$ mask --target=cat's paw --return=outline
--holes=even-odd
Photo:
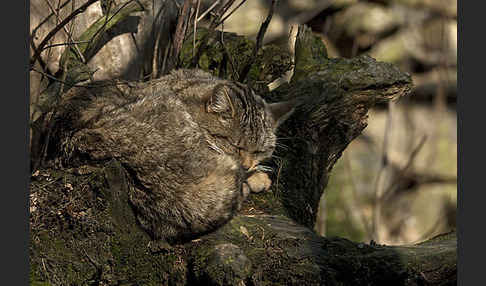
[[[252,175],[247,179],[247,183],[249,187],[251,192],[256,193],[269,190],[272,182],[270,178],[268,177],[267,173],[261,172],[257,172]]]

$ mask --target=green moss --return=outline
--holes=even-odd
[[[42,278],[38,270],[38,265],[35,263],[30,262],[29,273],[29,285],[34,286],[50,286],[51,284],[46,281]]]
[[[247,200],[244,204],[241,211],[242,214],[254,214],[255,212],[260,213],[264,213],[278,215],[286,215],[285,209],[282,204],[276,192],[272,191],[268,191],[256,194],[250,194]]]
[[[214,75],[224,78],[240,81],[239,75],[250,60],[254,60],[245,81],[255,89],[260,92],[265,92],[268,84],[288,71],[292,67],[291,56],[287,50],[274,45],[267,45],[260,50],[255,59],[253,56],[253,51],[255,47],[255,43],[245,37],[226,32],[221,35],[221,32],[217,31],[210,35],[208,30],[204,28],[198,28],[196,36],[196,45],[194,45],[192,36],[189,36],[183,45],[180,57],[181,66],[185,68],[192,68],[197,67],[210,72]],[[224,45],[220,42],[222,37]]]
[[[224,33],[223,39],[224,47],[220,41],[222,32],[216,31],[209,35],[209,30],[202,28],[198,28],[196,36],[196,45],[194,46],[192,36],[186,38],[181,51],[180,58],[181,66],[187,68],[198,67],[210,72],[215,76],[224,77],[231,79],[235,79],[234,75],[240,72],[242,64],[248,59],[254,44],[245,38],[232,33]],[[220,74],[222,70],[226,75]]]
[[[46,260],[52,263],[52,261],[57,261],[56,266],[54,267],[49,267],[50,271],[51,271],[62,277],[66,284],[76,284],[79,278],[79,272],[84,273],[87,269],[80,264],[76,265],[74,264],[77,256],[68,245],[64,239],[60,237],[55,237],[43,235],[44,236],[39,236],[40,240],[38,245],[40,249],[37,251],[44,253]],[[42,263],[31,263],[32,271],[32,276],[38,277],[44,272],[41,267]],[[35,277],[34,279],[38,281]],[[62,275],[58,274],[62,273]]]
[[[324,44],[320,38],[314,34],[309,28],[305,27],[301,27],[298,32],[295,49],[295,67],[294,74],[292,79],[293,81],[298,80],[304,78],[308,74],[315,72],[321,69],[323,64],[324,64],[328,61],[327,50]]]
[[[182,257],[182,252],[176,249],[167,253],[151,254],[147,246],[150,239],[137,225],[136,220],[128,203],[127,182],[122,167],[116,162],[110,162],[105,168],[92,170],[90,174],[76,176],[60,171],[55,175],[39,176],[39,181],[33,185],[32,191],[41,202],[49,201],[49,204],[39,203],[35,214],[36,218],[31,224],[30,261],[31,268],[30,277],[31,281],[47,281],[72,285],[84,285],[101,281],[113,284],[140,283],[140,285],[186,285],[186,263]],[[73,190],[67,190],[64,186],[65,181],[72,184]],[[79,213],[84,213],[80,218]]]

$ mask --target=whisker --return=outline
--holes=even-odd
[[[277,142],[275,145],[276,147],[281,148],[285,150],[288,150],[289,148],[287,145],[280,143]]]
[[[273,158],[277,159],[281,161],[283,160],[283,157],[282,157],[275,155],[272,154],[271,156],[272,160]]]
[[[257,167],[256,165],[256,170],[263,172],[273,172],[273,168],[269,166],[262,165],[258,165]]]
[[[220,154],[223,154],[224,153],[222,149],[217,146],[212,142],[211,142],[208,140],[205,141],[208,143],[208,147],[213,150]]]
[[[297,137],[277,137],[277,140],[297,140],[295,139],[300,140],[304,140],[304,139]]]

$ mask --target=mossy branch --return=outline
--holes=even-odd
[[[246,285],[350,285],[454,285],[457,278],[456,266],[457,260],[457,240],[455,232],[441,235],[419,244],[399,246],[389,246],[356,242],[336,237],[332,238],[320,237],[310,230],[282,216],[256,215],[254,216],[238,216],[227,225],[198,243],[192,245],[195,276],[199,279],[208,281],[210,285]]]
[[[294,74],[292,79],[296,80],[300,79],[307,74],[318,69],[320,69],[320,65],[326,63],[328,59],[327,56],[327,50],[321,39],[318,36],[314,35],[310,28],[304,25],[300,25],[298,28],[297,37],[295,45],[295,63]]]
[[[31,283],[48,281],[52,285],[82,285],[94,283],[112,285],[244,285],[320,285],[454,285],[457,278],[457,240],[454,232],[436,237],[425,242],[413,245],[391,246],[354,242],[341,238],[325,238],[281,215],[239,215],[219,230],[197,240],[177,246],[170,250],[154,253],[149,250],[150,238],[138,226],[128,201],[128,192],[132,186],[126,172],[120,163],[112,161],[102,166],[84,166],[79,168],[63,170],[41,170],[32,177],[30,202],[30,241],[29,251]]]
[[[63,67],[65,62],[68,62],[67,70],[66,85],[69,89],[73,85],[86,80],[89,80],[92,73],[89,69],[86,64],[96,53],[102,46],[105,42],[106,33],[133,13],[143,11],[144,7],[137,1],[129,1],[117,7],[111,9],[114,10],[101,17],[83,32],[77,40],[81,43],[77,44],[78,49],[72,47],[66,48],[60,59],[60,66]],[[82,55],[82,57],[79,55],[78,50]],[[82,62],[84,58],[87,62]]]

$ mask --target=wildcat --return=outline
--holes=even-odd
[[[256,192],[269,188],[271,182],[259,163],[272,155],[276,142],[275,129],[292,113],[293,105],[289,102],[268,104],[250,88],[240,83],[219,79],[204,71],[181,69],[172,72],[164,77],[144,83],[135,83],[117,93],[103,93],[103,89],[91,89],[71,97],[61,107],[58,123],[69,122],[69,135],[62,141],[61,148],[64,152],[64,160],[73,161],[75,157],[101,161],[114,158],[121,162],[134,182],[135,187],[130,191],[129,198],[141,226],[156,240],[161,239],[170,243],[196,237],[216,229],[230,220],[237,212],[250,191]]]

